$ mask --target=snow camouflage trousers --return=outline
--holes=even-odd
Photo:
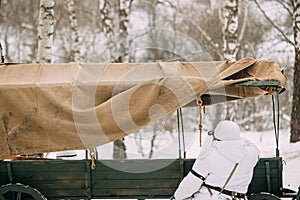
[[[218,191],[212,190],[211,189],[211,194],[208,189],[204,187],[205,188],[199,189],[201,190],[197,192],[191,197],[184,200],[247,200],[246,196],[245,198],[232,197],[228,195],[221,193],[221,195]]]
[[[226,195],[227,196],[219,195],[215,196],[217,195],[215,195],[211,197],[211,200],[247,200],[247,198],[243,198],[233,197],[229,197]]]

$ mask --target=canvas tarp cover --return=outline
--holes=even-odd
[[[81,64],[77,63],[57,64],[8,64],[0,65],[0,113],[1,117],[0,130],[0,160],[10,155],[28,154],[66,150],[89,149],[123,137],[138,130],[152,122],[163,117],[181,107],[186,105],[204,94],[210,95],[209,100],[204,100],[204,104],[212,104],[223,101],[259,96],[269,93],[268,88],[250,87],[233,87],[228,85],[248,80],[270,80],[277,81],[283,86],[285,82],[285,78],[278,64],[272,61],[244,58],[235,62],[226,61],[218,62],[173,62],[110,64]],[[224,96],[218,99],[214,100],[214,96]]]

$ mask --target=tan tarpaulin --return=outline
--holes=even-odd
[[[211,104],[230,99],[238,99],[263,95],[269,92],[267,88],[263,89],[256,87],[232,87],[227,85],[248,80],[272,80],[277,81],[283,86],[285,82],[285,78],[279,66],[273,61],[260,61],[250,58],[245,58],[235,62],[195,62],[191,63],[175,62],[115,64],[80,64],[76,63],[60,64],[20,64],[0,65],[0,113],[1,117],[0,130],[0,159],[10,155],[48,152],[65,150],[90,148],[101,145],[125,136],[135,131],[189,103],[204,94],[210,94],[211,98],[203,103]],[[222,98],[214,99],[215,95],[225,96]]]

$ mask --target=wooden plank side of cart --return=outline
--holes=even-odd
[[[137,198],[141,199],[146,198],[168,198],[173,194],[181,180],[191,169],[194,159],[163,160],[159,159],[157,160],[131,160],[119,161],[115,160],[105,161],[97,161],[95,170],[90,170],[90,160],[76,160],[72,161],[68,160],[18,161],[0,161],[0,167],[1,171],[0,178],[0,185],[4,185],[11,182],[25,184],[37,189],[48,199],[75,198],[75,199],[86,198]],[[277,195],[281,195],[282,181],[282,162],[281,158],[262,158],[255,168],[253,180],[249,188],[249,193],[265,192],[267,191]],[[128,166],[132,169],[143,166],[147,167],[156,166],[164,162],[170,164],[157,170],[139,173],[138,171],[134,172],[127,172],[121,170],[122,166]],[[121,166],[115,169],[109,166]]]
[[[45,197],[49,199],[53,198],[76,197],[87,197],[87,184],[89,180],[87,173],[90,166],[86,163],[90,161],[78,160],[36,160],[32,161],[28,160],[23,160],[21,161],[1,161],[0,164],[1,173],[0,176],[0,185],[11,183],[21,183],[35,188],[42,193]]]

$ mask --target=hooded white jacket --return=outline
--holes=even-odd
[[[231,172],[235,164],[235,163],[239,163],[234,173],[224,189],[240,193],[246,193],[252,178],[253,173],[253,169],[259,158],[259,151],[257,147],[249,141],[243,138],[239,140],[229,141],[212,141],[208,148],[202,151],[195,162],[192,169],[199,174],[206,177],[205,183],[212,186],[223,187]],[[206,187],[202,185],[203,181],[199,178],[190,172],[182,181],[175,192],[174,196],[176,200],[187,199],[199,199],[203,200],[218,199],[226,199],[227,195],[221,194],[219,196],[219,192],[212,190],[214,196],[211,196]]]

